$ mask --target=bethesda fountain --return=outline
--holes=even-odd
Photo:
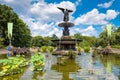
[[[69,28],[74,26],[74,23],[70,22],[69,19],[69,13],[74,12],[71,10],[62,8],[58,7],[56,7],[64,13],[64,15],[63,22],[59,23],[58,25],[59,27],[63,27],[64,29],[63,30],[62,37],[60,39],[52,40],[56,45],[57,49],[55,50],[53,54],[58,55],[65,55],[67,51],[68,51],[72,50],[73,51],[77,54],[79,54],[79,53],[76,48],[76,44],[80,42],[81,41],[83,40],[73,39],[68,35],[70,35]]]

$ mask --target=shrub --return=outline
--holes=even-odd
[[[70,59],[74,59],[75,58],[75,54],[77,54],[73,51],[69,51],[66,53],[67,57],[68,55]]]
[[[48,50],[51,54],[54,50],[54,47],[50,46],[49,45]]]
[[[81,51],[81,47],[78,46],[77,49],[80,53]]]
[[[116,48],[120,49],[120,45],[113,45],[112,48]]]
[[[84,50],[85,52],[89,52],[90,50],[90,48],[89,47],[85,47]]]
[[[41,49],[42,52],[47,52],[47,47],[46,46],[42,46]]]

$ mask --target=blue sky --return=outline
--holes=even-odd
[[[62,32],[63,28],[59,27],[58,28],[58,23],[62,21],[63,19],[63,13],[59,10],[56,8],[59,7],[70,9],[74,11],[69,15],[70,19],[70,21],[74,23],[75,25],[74,27],[70,28],[70,35],[72,35],[76,33],[81,33],[82,35],[89,36],[97,36],[102,32],[105,25],[110,23],[111,24],[116,28],[119,26],[120,26],[120,14],[119,16],[120,8],[120,0],[0,0],[1,5],[2,4],[5,4],[13,8],[13,9],[19,16],[29,27],[33,36],[39,36],[37,35],[46,36],[51,36],[55,33],[58,37],[62,36]]]

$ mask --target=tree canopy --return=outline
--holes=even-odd
[[[4,5],[0,4],[0,34],[1,38],[4,38],[3,43],[6,47],[9,43],[8,37],[7,34],[7,24],[8,22],[12,22],[13,24],[13,34],[12,38],[11,42],[12,40],[12,45],[18,47],[29,47],[30,46],[31,36],[30,29],[28,27],[18,16],[12,9],[11,7]]]
[[[112,46],[116,45],[120,45],[120,27],[116,28],[118,29],[112,31],[110,41],[109,39],[110,42],[111,47]],[[108,39],[106,30],[102,31],[104,32],[101,32],[97,41],[96,44],[104,47],[107,46],[108,42]]]
[[[31,44],[31,46],[37,47],[48,46],[55,46],[55,44],[51,41],[59,38],[57,37],[54,33],[52,37],[46,36],[47,37],[38,36],[32,37]]]

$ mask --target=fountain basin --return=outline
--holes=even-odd
[[[75,25],[71,22],[61,22],[63,23],[59,23],[58,26],[63,27],[73,27]]]

